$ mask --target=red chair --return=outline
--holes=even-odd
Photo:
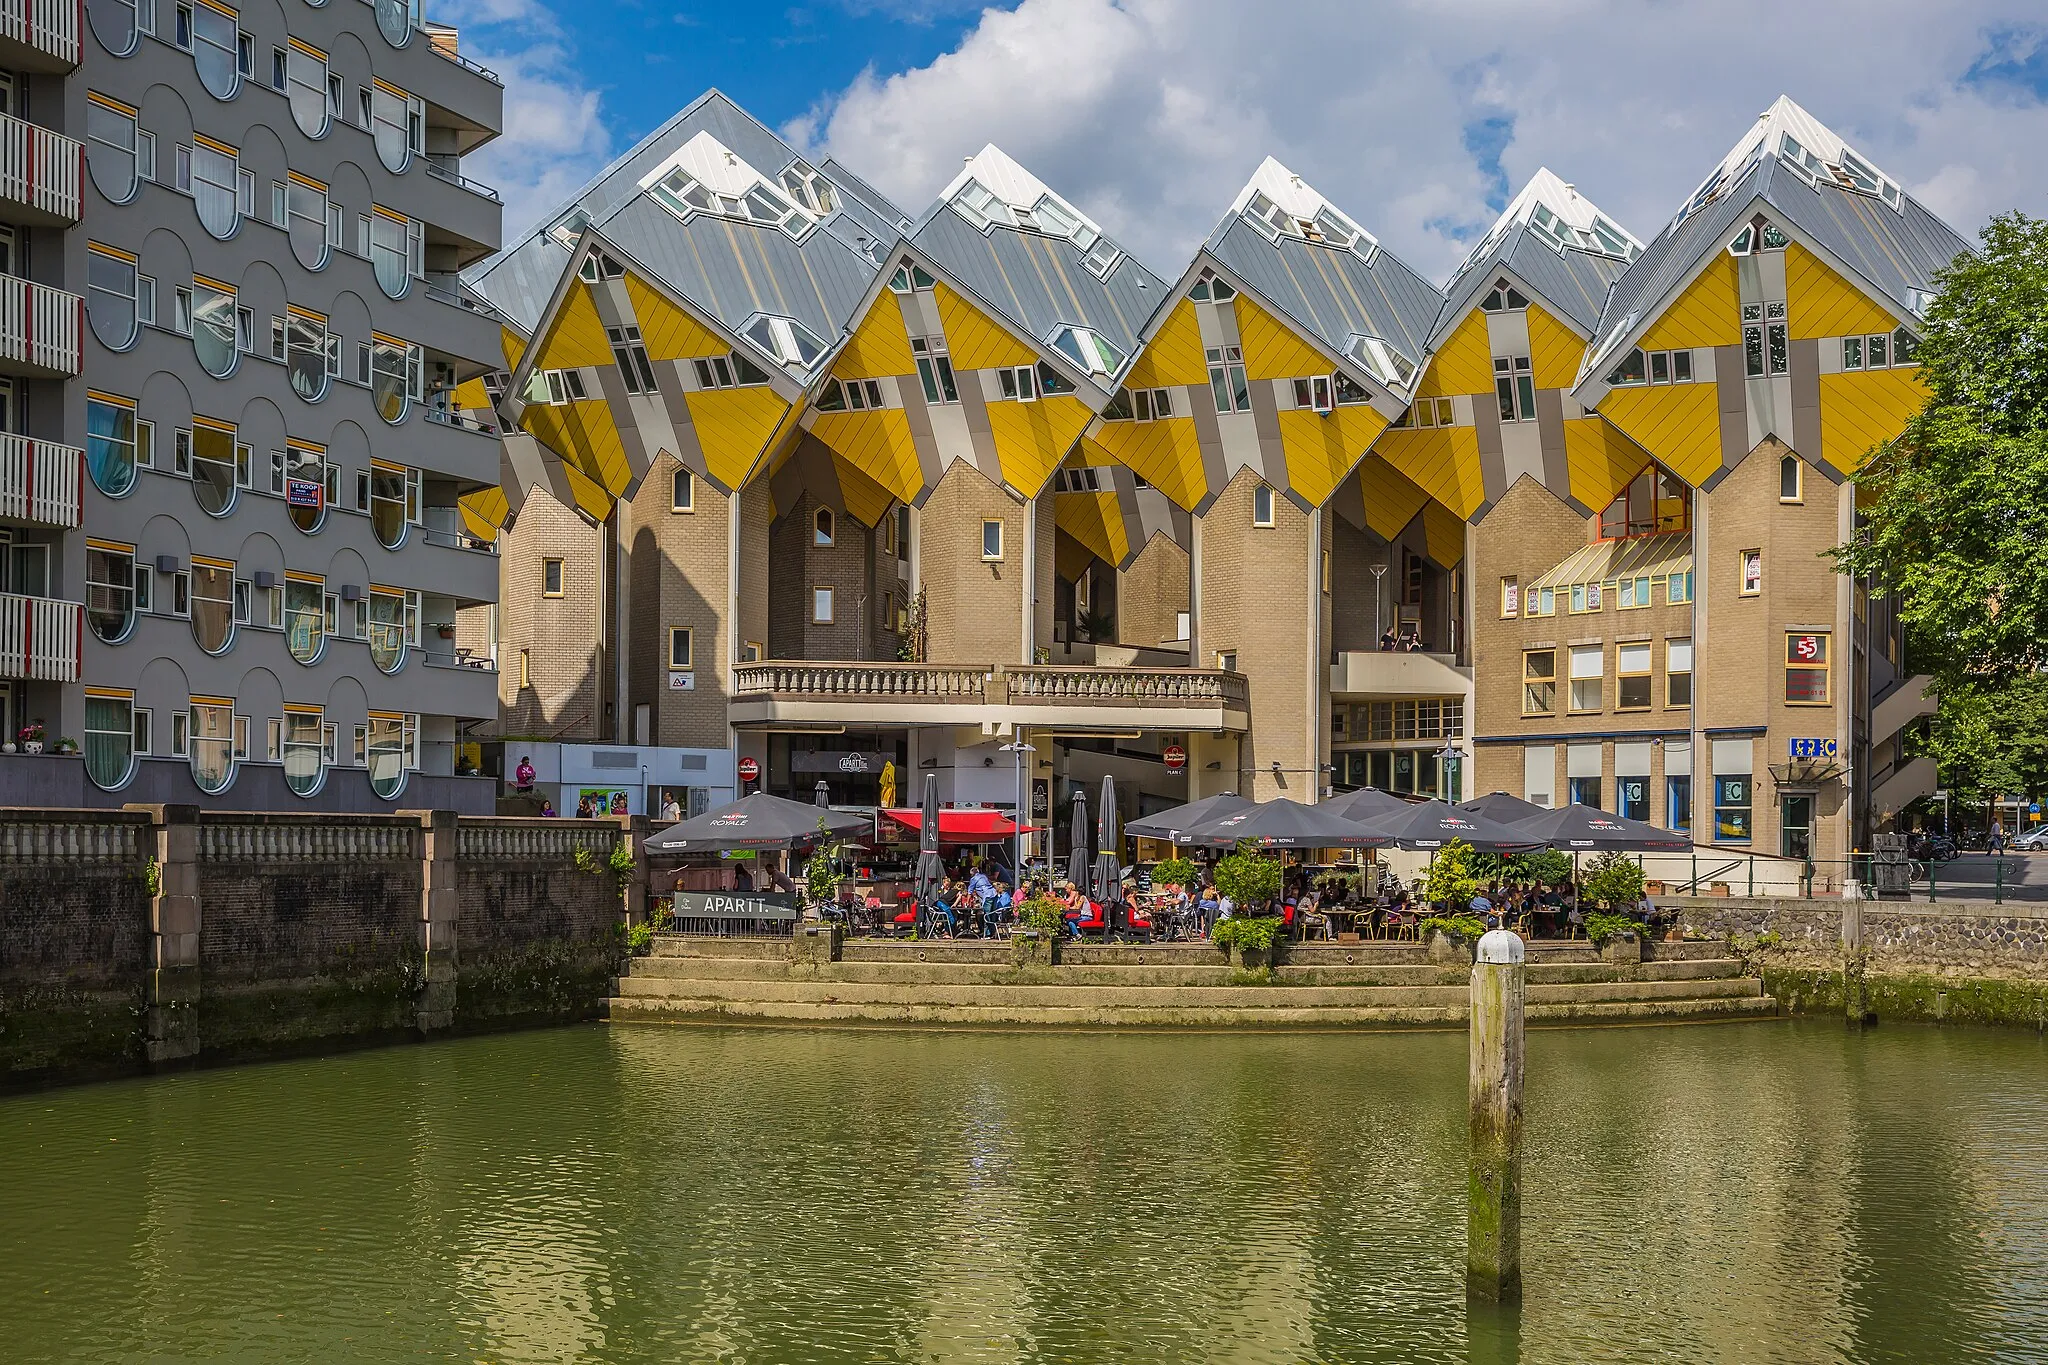
[[[1132,932],[1142,935],[1144,941],[1150,943],[1155,926],[1148,913],[1141,917],[1139,905],[1133,901],[1126,919],[1126,926]]]
[[[1107,927],[1102,905],[1091,899],[1086,903],[1090,918],[1082,919],[1075,915],[1069,916],[1077,933],[1083,935],[1090,933],[1105,933]]]
[[[917,907],[913,893],[900,890],[897,894],[898,913],[893,916],[892,923],[897,934],[901,934],[914,931],[918,916]]]

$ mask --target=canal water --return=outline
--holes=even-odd
[[[11,1362],[1053,1362],[1919,1362],[2048,1360],[2048,1047],[2033,1035],[1886,1027],[1864,1037],[1808,1022],[1531,1033],[1525,1235],[1526,1305],[1518,1319],[1468,1312],[1462,1286],[1465,1038],[1461,1035],[1123,1036],[578,1027],[0,1098],[0,1356]]]

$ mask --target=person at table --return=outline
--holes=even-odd
[[[1220,911],[1220,902],[1213,883],[1204,883],[1201,888],[1200,897],[1196,904],[1198,933],[1204,938],[1208,938]]]
[[[985,863],[976,868],[967,881],[967,890],[984,899],[992,898],[995,894],[995,886],[987,871]]]
[[[1467,907],[1470,912],[1482,919],[1489,930],[1500,927],[1500,919],[1493,900],[1482,890],[1472,897]]]

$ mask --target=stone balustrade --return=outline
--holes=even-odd
[[[601,859],[608,856],[621,835],[616,821],[496,818],[462,820],[459,825],[459,858],[489,862],[528,861],[573,862],[576,852],[585,851]]]
[[[957,665],[772,661],[736,669],[736,696],[765,695],[795,700],[870,699],[885,701],[985,702],[1035,706],[1081,705],[1085,706],[1214,707],[1242,710],[1249,706],[1246,679],[1234,672],[1174,668]]]
[[[146,841],[151,828],[147,817],[100,811],[0,811],[0,863],[38,863],[141,864],[147,856]]]
[[[1166,668],[1162,669],[1071,666],[1035,666],[1006,670],[1010,699],[1018,704],[1189,706],[1220,706],[1243,710],[1249,703],[1245,677],[1235,672]]]
[[[883,698],[893,700],[981,701],[985,695],[985,684],[992,666],[867,663],[818,663],[794,661],[771,661],[740,666],[736,671],[736,693],[808,697]]]
[[[364,862],[418,859],[419,829],[417,818],[374,817],[352,820],[332,816],[310,821],[299,817],[259,819],[202,815],[199,826],[198,857],[204,862]]]

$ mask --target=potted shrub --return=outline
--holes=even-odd
[[[1153,883],[1162,889],[1191,888],[1197,875],[1196,866],[1191,860],[1176,856],[1157,863],[1152,870]]]
[[[41,720],[34,720],[20,727],[17,737],[20,743],[22,752],[30,754],[39,754],[43,752],[45,736],[45,726]]]
[[[1431,960],[1448,965],[1462,961],[1471,962],[1477,941],[1486,931],[1485,923],[1478,915],[1464,914],[1434,916],[1424,919],[1419,926],[1419,933],[1428,947]]]
[[[1265,970],[1275,965],[1281,920],[1277,917],[1249,913],[1255,908],[1264,910],[1279,893],[1283,877],[1279,862],[1254,850],[1248,842],[1217,863],[1214,880],[1219,892],[1233,901],[1233,918],[1218,922],[1210,938],[1229,953],[1232,965],[1247,971]]]
[[[1588,938],[1606,962],[1633,963],[1641,961],[1640,927],[1636,921],[1625,915],[1595,911],[1586,915],[1585,926]]]
[[[1436,854],[1429,865],[1422,883],[1422,897],[1439,911],[1419,927],[1422,940],[1428,945],[1432,960],[1444,962],[1472,959],[1472,946],[1485,931],[1484,921],[1468,912],[1470,903],[1483,884],[1474,869],[1475,852],[1465,841],[1454,839]]]
[[[53,752],[59,755],[77,755],[81,748],[76,740],[68,736],[64,736],[55,741]]]
[[[1026,901],[1017,909],[1017,923],[1010,936],[1011,960],[1013,967],[1051,967],[1057,961],[1057,945],[1065,924],[1063,903],[1051,897],[1040,895]]]

